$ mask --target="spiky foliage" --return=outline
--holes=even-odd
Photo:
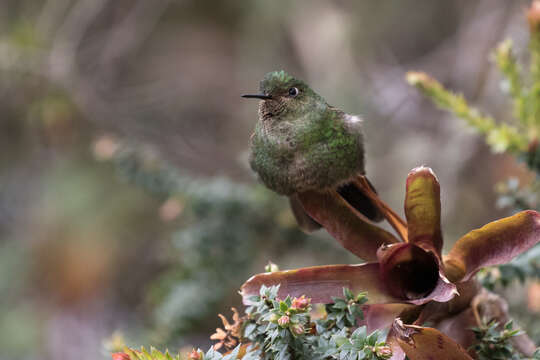
[[[497,123],[493,117],[484,114],[480,111],[469,104],[461,94],[454,93],[446,89],[436,80],[424,73],[420,72],[409,72],[407,75],[407,81],[412,85],[417,87],[422,93],[428,97],[440,108],[451,112],[464,120],[473,128],[485,136],[487,142],[495,152],[507,152],[519,153],[526,150],[528,142],[526,136],[519,131],[517,127],[504,123]]]
[[[251,298],[251,305],[246,308],[241,339],[242,343],[224,355],[216,351],[213,346],[206,354],[200,350],[193,350],[188,356],[188,360],[275,360],[299,359],[330,360],[382,360],[389,359],[393,353],[381,338],[382,334],[378,331],[368,334],[365,326],[357,327],[356,320],[364,317],[360,306],[368,300],[365,292],[355,295],[348,289],[344,289],[344,298],[335,298],[335,303],[326,305],[327,314],[314,319],[310,299],[303,296],[298,298],[287,297],[281,300],[277,298],[279,286],[268,287],[262,286],[258,295]],[[113,360],[185,360],[180,355],[172,356],[168,352],[162,353],[152,348],[149,353],[143,348],[139,351],[126,348],[123,352],[113,354]]]
[[[207,351],[206,353],[200,350],[193,350],[187,357],[180,354],[172,355],[167,351],[163,353],[152,347],[148,352],[143,346],[140,350],[136,350],[127,348],[121,353],[116,353],[112,355],[113,360],[237,360],[241,359],[246,360],[253,360],[257,359],[256,354],[258,352],[247,349],[244,347],[238,346],[233,350],[226,354],[222,354],[212,348]]]
[[[167,351],[163,353],[152,347],[151,347],[149,352],[142,346],[140,350],[136,350],[128,348],[125,348],[123,352],[112,354],[113,360],[181,360],[180,354],[172,355]]]
[[[381,340],[381,332],[366,333],[366,326],[356,327],[356,320],[364,317],[360,306],[367,300],[366,293],[355,295],[348,289],[344,289],[344,298],[335,298],[335,303],[326,306],[326,315],[318,319],[312,319],[310,312],[311,308],[306,301],[297,301],[302,298],[278,300],[277,295],[279,286],[268,287],[262,286],[258,296],[254,296],[249,300],[253,303],[246,310],[248,317],[244,332],[245,339],[261,346],[263,350],[262,359],[349,359],[388,359],[391,355],[390,348]]]
[[[509,321],[501,328],[497,322],[492,322],[482,327],[472,328],[478,341],[472,348],[476,353],[479,360],[519,360],[524,359],[514,348],[511,342],[512,338],[521,334],[520,329],[514,329],[512,321]]]
[[[329,329],[335,326],[340,329],[347,327],[355,327],[358,319],[362,320],[364,317],[361,305],[367,302],[367,292],[361,292],[355,296],[349,289],[344,288],[344,298],[333,297],[334,303],[332,304],[327,304],[325,307],[327,313],[327,317],[324,321],[324,329]]]

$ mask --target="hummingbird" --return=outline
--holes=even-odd
[[[383,217],[380,211],[354,180],[365,172],[363,121],[359,116],[349,114],[330,105],[304,82],[282,71],[268,72],[260,82],[260,94],[241,95],[245,98],[259,99],[258,120],[250,140],[250,165],[264,184],[273,191],[289,197],[291,208],[301,229],[309,233],[322,226],[305,212],[297,195],[309,191],[336,190],[340,196],[367,218],[373,221],[381,221]],[[371,190],[375,192],[373,186],[369,183]]]

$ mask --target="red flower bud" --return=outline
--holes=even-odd
[[[202,358],[202,356],[200,352],[194,349],[193,349],[189,355],[188,358],[190,360],[201,360]]]
[[[289,324],[290,320],[289,316],[283,315],[285,316],[281,316],[277,321],[279,326],[284,327],[285,327]]]
[[[381,357],[385,359],[389,359],[392,355],[392,351],[390,347],[388,346],[379,346],[381,347],[377,347],[375,352],[378,357]]]
[[[304,310],[310,305],[310,303],[311,299],[307,298],[303,295],[299,298],[294,298],[292,302],[291,309]]]
[[[118,353],[114,353],[111,355],[113,360],[131,360],[129,355],[123,352],[116,352]]]
[[[295,335],[299,335],[303,334],[305,330],[303,326],[300,324],[295,324],[290,327],[291,332]]]

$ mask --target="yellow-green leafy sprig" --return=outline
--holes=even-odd
[[[519,131],[515,126],[504,123],[498,123],[490,116],[483,114],[477,109],[469,105],[461,94],[454,93],[444,88],[439,82],[423,72],[409,72],[407,75],[407,81],[412,85],[418,88],[423,94],[429,98],[440,108],[451,112],[463,119],[472,127],[485,136],[487,142],[495,152],[521,152],[527,149],[528,141],[526,136]]]

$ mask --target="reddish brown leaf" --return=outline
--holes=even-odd
[[[459,344],[464,348],[467,349],[476,342],[476,337],[471,328],[479,326],[472,310],[470,307],[452,317],[446,318],[436,325],[437,329],[449,336],[453,340]]]
[[[474,279],[456,284],[459,295],[446,302],[430,302],[423,307],[419,316],[413,324],[416,325],[421,325],[428,321],[433,322],[437,322],[444,318],[457,314],[468,308],[472,300],[483,287]],[[411,323],[408,320],[407,323]]]
[[[466,281],[481,268],[486,266],[503,264],[532,247],[540,241],[540,215],[536,211],[528,210],[506,218],[492,222],[479,229],[470,232],[457,241],[445,260],[446,273],[452,282]]]
[[[327,230],[329,234],[339,241],[343,247],[359,257],[367,261],[372,261],[376,260],[376,252],[379,247],[384,244],[388,244],[397,243],[398,241],[392,234],[374,225],[341,197],[336,191],[323,192],[310,191],[298,194],[298,198],[307,213]]]
[[[395,331],[397,341],[402,349],[410,360],[473,360],[462,347],[447,336],[434,328],[424,327],[413,325],[406,325],[400,319],[395,319],[392,329]]]
[[[219,340],[218,343],[214,344],[214,349],[217,350],[225,346],[226,349],[230,349],[234,348],[238,344],[241,334],[243,322],[239,315],[238,311],[234,307],[230,309],[233,311],[233,325],[228,321],[226,317],[221,314],[218,315],[222,321],[224,330],[220,328],[217,328],[215,333],[210,336],[210,340]]]
[[[416,305],[400,303],[394,303],[390,304],[377,304],[367,305],[363,307],[364,319],[358,323],[359,326],[366,326],[369,333],[379,329],[386,329],[390,327],[396,317],[400,317],[401,313],[417,308]]]
[[[440,188],[438,180],[431,168],[422,166],[414,169],[408,174],[406,185],[405,211],[408,227],[408,241],[422,247],[427,250],[434,250],[440,259],[443,242],[441,228],[441,215]]]
[[[389,291],[393,296],[417,305],[423,304],[433,300],[440,302],[444,302],[449,300],[454,297],[457,293],[455,285],[450,283],[441,272],[438,260],[433,253],[411,243],[402,243],[381,247],[378,252],[381,276],[387,286]]]
[[[259,295],[259,290],[262,285],[271,286],[280,284],[278,298],[285,298],[288,294],[292,297],[299,297],[303,295],[311,299],[312,303],[333,303],[332,297],[343,297],[343,287],[349,288],[354,294],[363,291],[368,291],[369,303],[387,303],[400,301],[388,293],[379,276],[379,263],[369,263],[357,265],[331,265],[310,267],[293,270],[259,274],[252,277],[242,286],[241,293],[243,297],[244,304],[249,304],[249,296]]]

